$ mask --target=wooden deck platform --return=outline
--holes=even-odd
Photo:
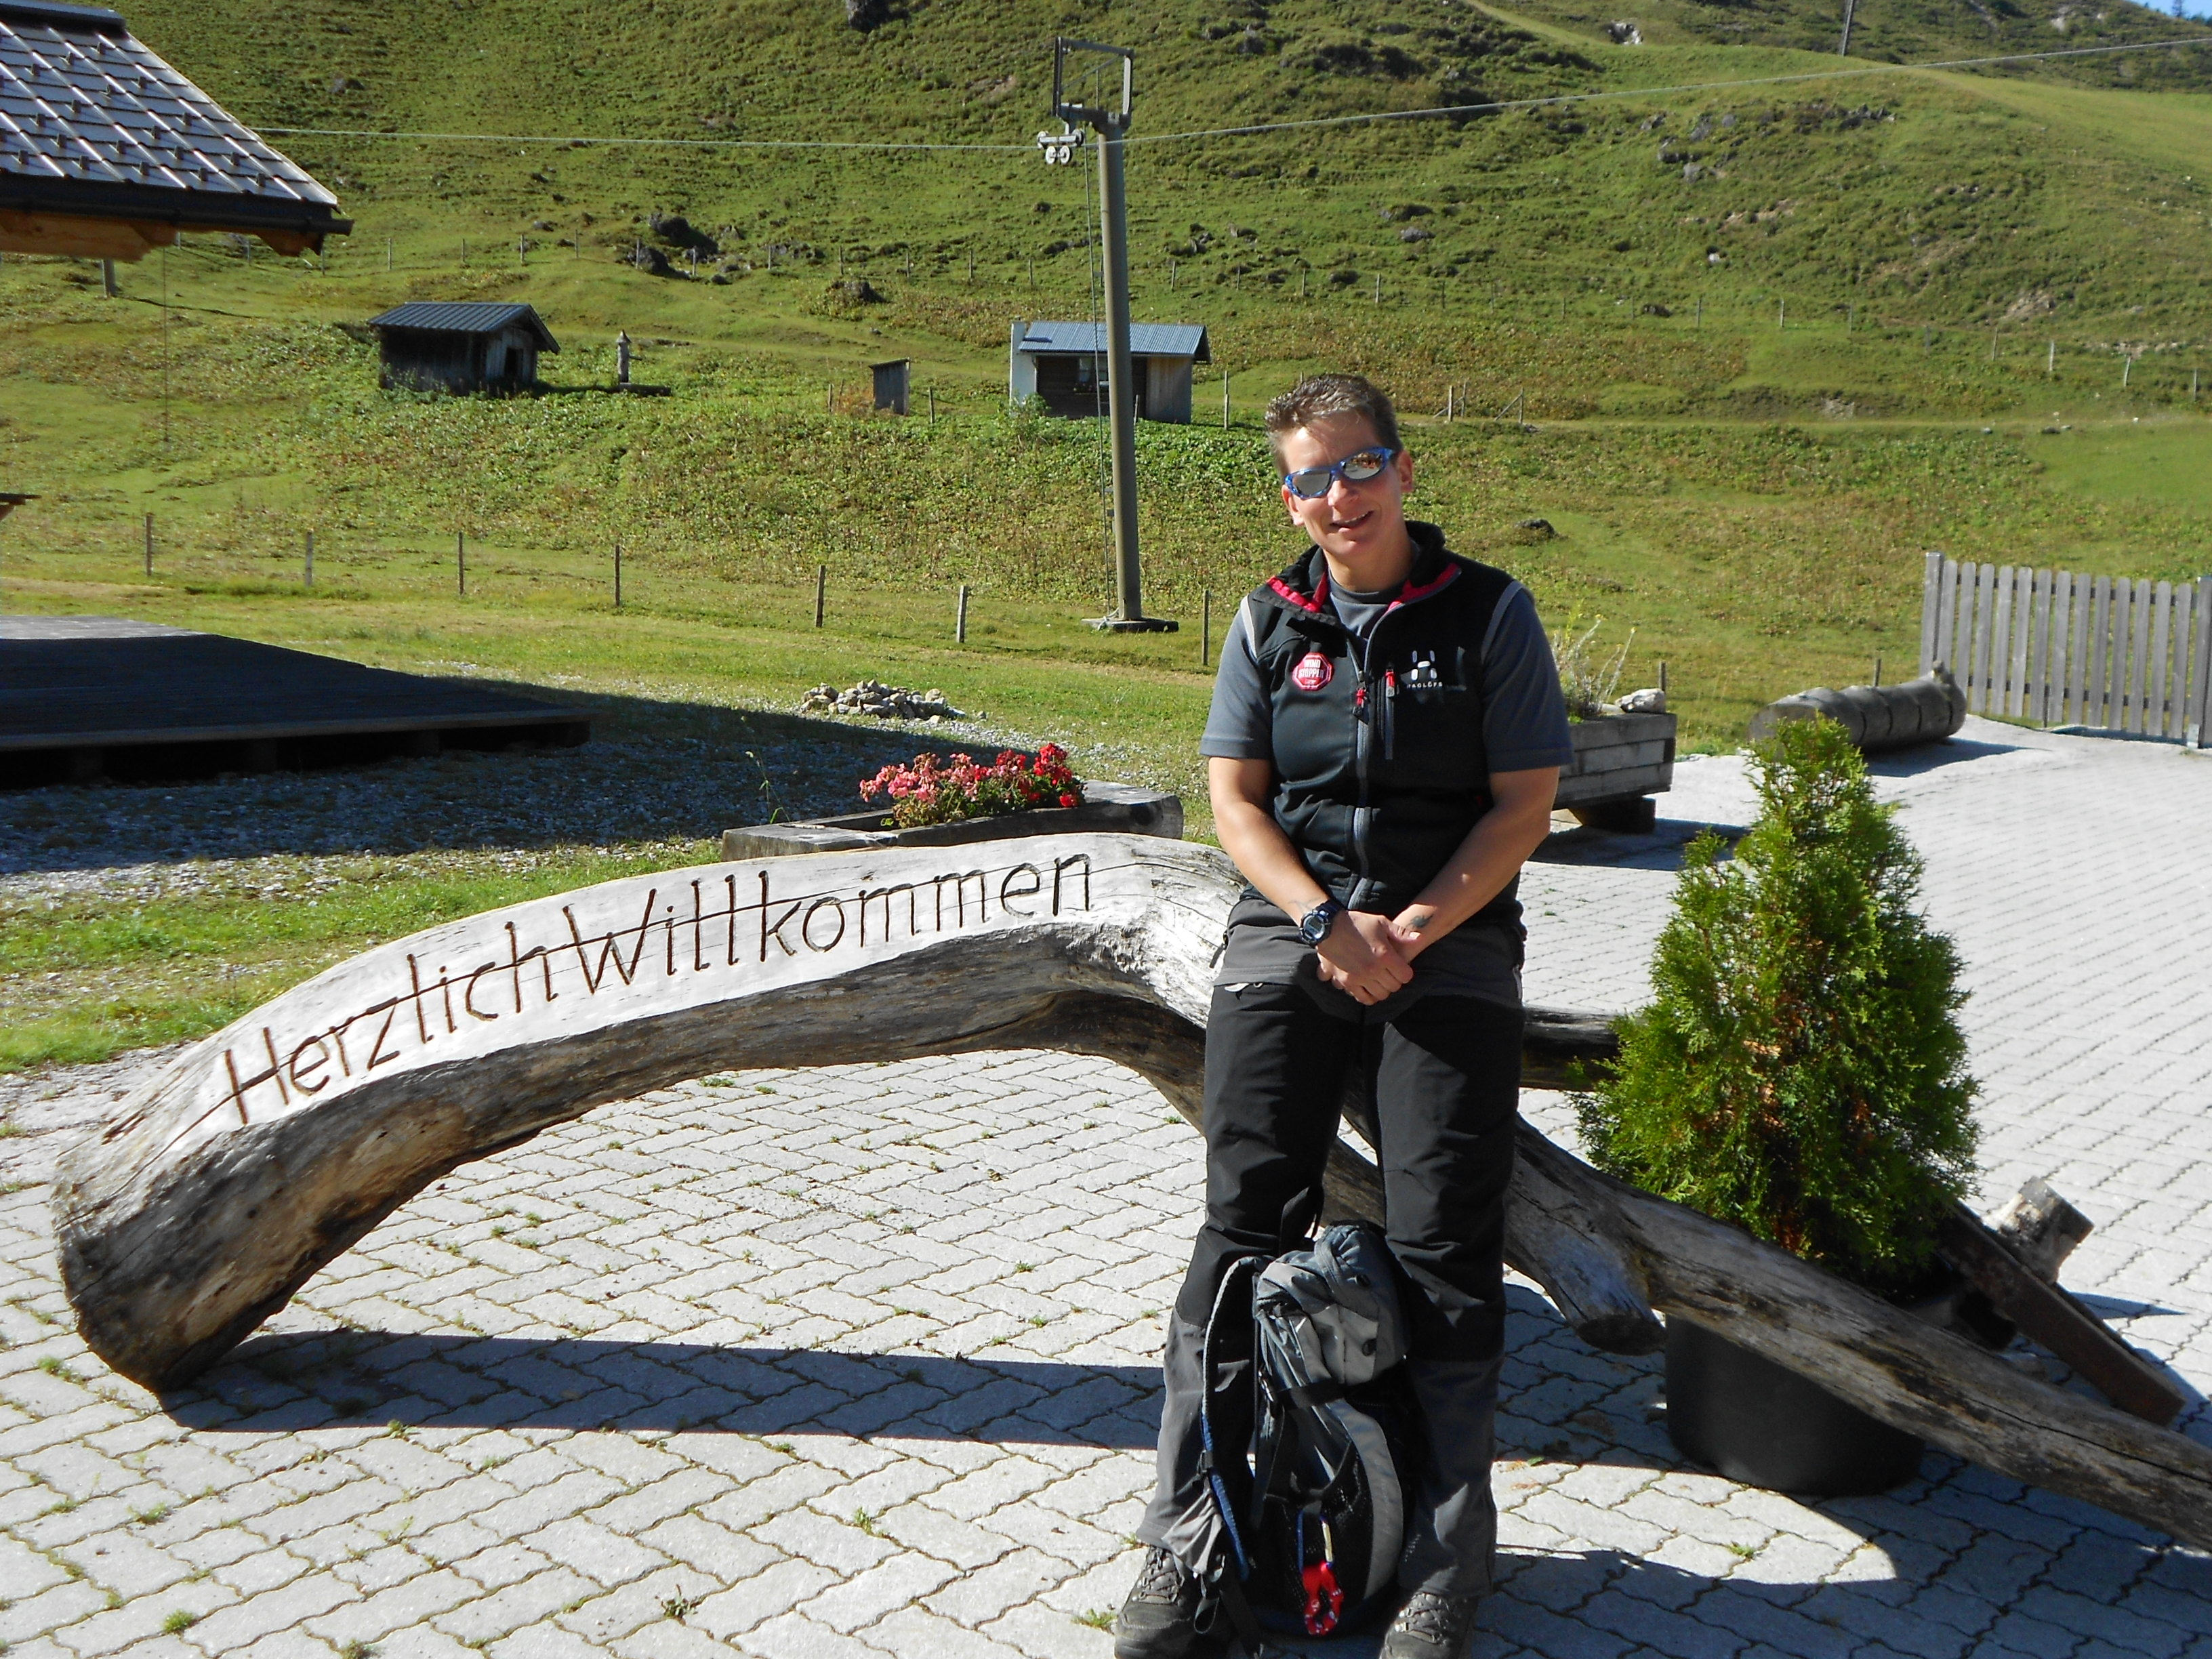
[[[402,673],[258,642],[135,621],[94,617],[0,617],[0,788],[111,776],[131,780],[360,763],[399,754],[435,754],[444,748],[498,749],[519,744],[567,747],[588,740],[590,715],[490,687]]]

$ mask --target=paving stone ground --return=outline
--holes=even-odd
[[[617,1104],[452,1176],[392,1216],[200,1385],[160,1400],[106,1370],[76,1340],[55,1267],[46,1189],[58,1152],[128,1087],[142,1060],[10,1085],[14,1138],[0,1142],[0,1638],[12,1659],[69,1655],[549,1656],[1099,1659],[1136,1559],[1129,1540],[1149,1480],[1161,1327],[1201,1204],[1198,1139],[1139,1079],[1099,1062],[1030,1052],[884,1066],[721,1075]],[[2212,1561],[2103,1513],[1930,1455],[1917,1481],[1886,1497],[1807,1504],[1686,1467],[1666,1439],[1656,1364],[1594,1354],[1563,1328],[1533,1286],[1516,1284],[1498,1471],[1506,1583],[1485,1610],[1479,1654],[1564,1659],[1954,1659],[1962,1655],[2212,1659]],[[1928,907],[1966,955],[1992,1203],[2031,1173],[2045,1175],[2098,1222],[2068,1282],[2193,1387],[2184,1430],[2212,1443],[2211,1058],[2212,754],[1973,724],[1960,744],[1877,767],[1929,863]],[[1752,803],[1738,761],[1686,762],[1657,836],[1559,836],[1529,875],[1531,1000],[1595,1008],[1633,1004],[1690,821],[1743,823]],[[1571,1139],[1564,1102],[1530,1093],[1531,1117]],[[1316,1648],[1359,1659],[1372,1636]]]

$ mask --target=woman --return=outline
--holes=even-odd
[[[1267,416],[1289,518],[1313,543],[1304,559],[1247,596],[1226,641],[1204,740],[1218,837],[1250,884],[1232,914],[1208,1019],[1206,1075],[1207,1216],[1168,1329],[1158,1489],[1139,1531],[1146,1560],[1117,1622],[1117,1659],[1177,1659],[1189,1650],[1216,1522],[1199,1470],[1200,1342],[1224,1270],[1240,1255],[1272,1256],[1301,1244],[1321,1209],[1322,1172],[1347,1072],[1360,1067],[1376,1105],[1388,1223],[1410,1332],[1410,1374],[1432,1446],[1398,1576],[1407,1596],[1381,1650],[1385,1659],[1462,1659],[1491,1577],[1496,1526],[1488,1474],[1504,1322],[1501,1247],[1521,1061],[1519,866],[1547,836],[1559,769],[1572,755],[1555,666],[1529,595],[1506,574],[1449,553],[1440,531],[1403,514],[1414,473],[1388,397],[1362,378],[1312,376],[1270,405]]]

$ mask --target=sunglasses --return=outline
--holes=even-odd
[[[1325,496],[1339,477],[1354,485],[1371,481],[1385,471],[1399,452],[1387,446],[1363,449],[1328,465],[1304,468],[1284,474],[1283,485],[1295,496],[1310,501]]]

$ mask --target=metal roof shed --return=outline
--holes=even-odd
[[[173,244],[183,231],[253,234],[288,255],[320,248],[326,234],[349,233],[351,222],[337,216],[337,198],[131,35],[118,12],[46,0],[0,0],[0,251],[136,260],[153,247]]]
[[[382,362],[381,385],[389,388],[459,392],[526,390],[536,382],[538,354],[559,352],[558,343],[532,307],[525,303],[410,301],[369,319],[367,325],[378,333]]]
[[[1009,357],[1009,392],[1014,401],[1038,398],[1052,415],[1077,418],[1104,414],[1109,340],[1104,325],[1086,321],[1016,321],[1012,326]],[[1131,325],[1130,343],[1139,416],[1156,421],[1188,424],[1191,417],[1193,363],[1211,362],[1206,328],[1198,325],[1135,323]]]

